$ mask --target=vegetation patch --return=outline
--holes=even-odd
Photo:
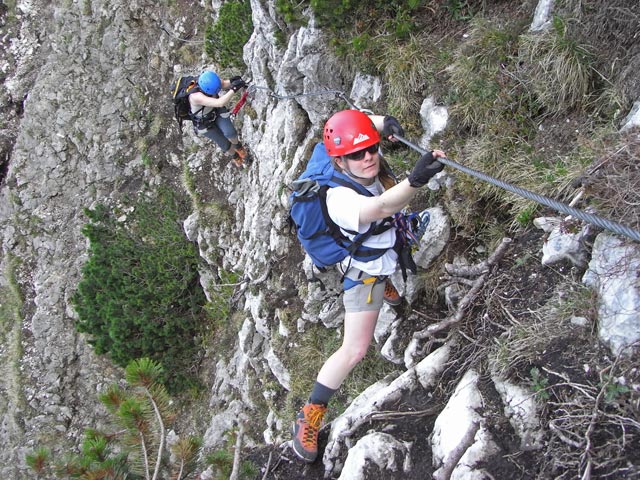
[[[22,343],[22,318],[21,311],[23,304],[23,297],[16,276],[16,268],[19,260],[10,255],[6,259],[5,276],[8,286],[0,288],[0,341],[4,348],[0,352],[0,373],[3,379],[1,383],[4,393],[0,400],[0,413],[14,416],[16,412],[25,407],[25,400],[22,391],[22,379],[20,371],[20,364],[23,356]]]
[[[106,479],[143,478],[147,479],[166,478],[189,479],[197,466],[197,458],[202,442],[198,437],[184,437],[168,444],[168,429],[174,417],[171,400],[161,380],[164,376],[160,364],[144,358],[132,362],[126,367],[125,374],[127,385],[123,387],[115,384],[99,395],[99,399],[113,417],[114,424],[110,432],[91,428],[87,429],[79,453],[69,453],[61,458],[54,458],[47,448],[39,448],[26,456],[27,465],[38,475],[47,474],[60,478]]]
[[[161,189],[156,197],[143,197],[111,212],[104,204],[84,211],[91,221],[81,231],[89,240],[89,259],[82,271],[83,275],[73,300],[78,316],[76,326],[79,331],[90,335],[90,341],[98,354],[109,354],[115,363],[122,366],[137,358],[148,357],[162,365],[165,373],[163,380],[171,391],[189,386],[198,348],[195,338],[199,336],[205,316],[203,308],[207,300],[199,283],[197,248],[184,237],[180,221],[186,214],[185,204],[168,189]]]
[[[246,67],[243,60],[243,47],[249,39],[253,30],[250,2],[246,0],[231,0],[223,3],[219,11],[218,21],[208,26],[205,31],[205,52],[211,57],[223,68],[234,68],[244,70]]]
[[[580,44],[568,34],[565,20],[556,15],[553,20],[553,28],[541,33],[536,32],[522,36],[520,42],[520,59],[524,61],[528,85],[538,101],[548,114],[565,113],[586,104],[593,89],[593,70],[592,65],[594,58],[587,46]]]

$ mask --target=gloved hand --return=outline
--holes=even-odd
[[[245,81],[240,78],[236,79],[231,81],[231,87],[234,92],[236,92],[241,89],[246,87],[247,85]]]
[[[394,116],[386,115],[383,120],[383,134],[387,137],[396,134],[404,136],[404,131],[398,120]]]
[[[434,175],[443,170],[444,166],[442,163],[436,160],[432,152],[427,152],[420,158],[414,167],[408,178],[409,182],[412,187],[417,188],[424,186]]]
[[[242,76],[236,76],[232,77],[228,80],[232,83],[235,81],[243,79],[240,77]]]

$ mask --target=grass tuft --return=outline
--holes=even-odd
[[[518,28],[509,26],[495,26],[482,18],[477,18],[472,21],[469,36],[459,49],[455,52],[452,64],[447,69],[449,74],[451,115],[456,118],[462,127],[475,131],[482,131],[486,125],[495,124],[502,112],[501,103],[505,97],[503,85],[507,79],[501,73],[502,65],[508,64],[516,49]],[[507,100],[510,101],[510,96],[506,95]]]
[[[541,33],[530,33],[521,37],[519,57],[525,62],[524,70],[528,79],[528,84],[541,104],[549,114],[554,115],[568,112],[573,109],[583,107],[588,100],[592,85],[592,67],[593,57],[587,46],[579,44],[568,36],[564,19],[556,16],[553,21],[553,28]]]

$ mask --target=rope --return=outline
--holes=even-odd
[[[300,97],[312,96],[329,95],[329,94],[337,96],[345,100],[352,108],[357,109],[353,104],[348,98],[344,92],[337,90],[324,90],[312,92],[288,95],[279,95],[277,94],[267,87],[262,86],[250,85],[249,88],[251,90],[262,90],[267,91],[269,96],[279,100],[299,98]]]
[[[490,176],[484,173],[462,165],[445,158],[438,158],[438,161],[491,184],[504,189],[525,198],[541,204],[607,230],[626,236],[631,239],[640,242],[640,232],[631,228],[613,221],[583,211],[569,206],[557,201],[503,181]],[[393,136],[406,145],[423,155],[428,152],[399,135],[395,134]]]

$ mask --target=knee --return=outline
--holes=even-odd
[[[368,350],[369,345],[361,345],[357,344],[355,345],[344,345],[343,348],[345,352],[349,366],[352,368],[356,366],[366,355]]]

